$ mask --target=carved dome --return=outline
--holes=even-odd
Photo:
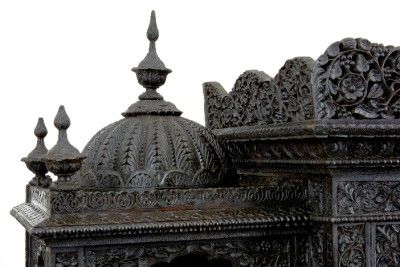
[[[86,188],[145,188],[168,187],[202,187],[219,185],[226,171],[225,156],[216,137],[206,128],[190,120],[180,117],[181,113],[172,103],[165,101],[156,89],[163,84],[171,70],[167,69],[156,53],[155,42],[158,38],[158,32],[153,11],[147,36],[150,41],[150,46],[148,54],[138,67],[131,69],[136,73],[139,83],[146,88],[146,92],[139,96],[139,101],[130,106],[127,111],[123,113],[124,119],[111,124],[98,132],[88,143],[83,152],[86,158],[80,171],[79,180],[82,186]]]

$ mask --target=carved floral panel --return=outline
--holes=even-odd
[[[338,244],[338,265],[345,267],[360,267],[365,266],[366,262],[365,245],[365,224],[352,224],[350,225],[341,225],[337,227],[338,235],[337,246]]]
[[[55,267],[77,267],[78,265],[78,256],[77,252],[64,252],[60,253],[56,253],[55,258]]]
[[[376,252],[376,266],[382,267],[385,266],[400,266],[400,224],[386,224],[384,225],[377,225],[376,228],[376,248],[375,246]]]
[[[348,181],[338,183],[337,190],[337,199],[338,197],[337,210],[338,214],[343,215],[361,215],[379,213],[400,212],[400,182],[394,181]]]

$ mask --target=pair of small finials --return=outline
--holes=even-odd
[[[69,182],[72,175],[76,173],[80,168],[85,157],[80,151],[69,143],[67,135],[67,130],[70,125],[70,120],[65,110],[64,106],[60,106],[54,121],[55,126],[58,130],[58,140],[55,146],[48,151],[43,140],[48,133],[43,118],[39,118],[34,133],[37,138],[37,146],[31,151],[27,157],[22,158],[22,160],[30,171],[32,171],[35,175],[29,183],[30,185],[34,185],[42,187],[49,187],[62,189],[71,186]],[[48,170],[57,176],[57,181],[52,182],[51,178],[47,174]]]

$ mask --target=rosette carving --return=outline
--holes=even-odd
[[[400,101],[399,97],[400,85],[400,52],[399,48],[372,43],[365,39],[358,39],[346,38],[329,46],[325,53],[318,58],[313,69],[312,76],[316,112],[318,119],[353,118],[363,118],[367,119],[382,118],[399,118],[400,112]]]

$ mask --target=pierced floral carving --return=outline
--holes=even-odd
[[[363,118],[367,119],[384,118],[400,118],[400,48],[372,43],[365,39],[358,39],[346,38],[329,46],[323,55],[315,62],[310,58],[296,58],[287,61],[274,79],[259,71],[247,71],[238,78],[232,91],[228,95],[220,84],[214,82],[204,83],[206,120],[208,127],[215,129],[231,127],[255,125],[262,125],[311,119]]]
[[[86,261],[85,266],[96,267],[116,265],[121,266],[138,266],[149,267],[154,264],[162,262],[167,263],[179,256],[183,256],[192,253],[199,255],[204,255],[211,259],[225,259],[232,262],[233,266],[253,267],[260,266],[289,266],[290,262],[290,243],[288,238],[284,238],[274,239],[272,238],[267,240],[251,241],[244,240],[240,241],[215,242],[181,245],[171,245],[156,247],[133,247],[109,249],[105,250],[99,249],[88,249],[86,252]]]
[[[400,55],[399,48],[372,43],[365,39],[356,39],[348,38],[330,45],[323,55],[319,57],[314,66],[312,73],[312,77],[315,105],[317,118],[321,119],[340,118],[364,118],[368,119],[379,118],[399,118],[399,109],[400,73],[399,65]]]

